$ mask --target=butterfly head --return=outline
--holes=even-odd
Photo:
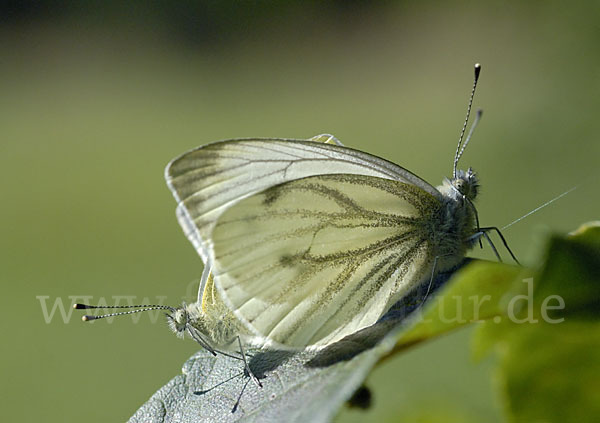
[[[472,201],[477,196],[479,188],[479,183],[478,178],[476,174],[472,169],[473,168],[468,168],[468,171],[458,170],[456,176],[451,183],[462,197]]]
[[[190,320],[186,305],[184,303],[182,306],[175,309],[169,314],[167,314],[167,321],[170,328],[178,337],[183,337],[188,324]]]
[[[467,201],[472,202],[478,194],[479,186],[478,178],[475,172],[470,167],[467,171],[461,170],[457,170],[455,178],[449,179],[445,178],[442,185],[438,189],[442,194],[451,199],[458,202]]]

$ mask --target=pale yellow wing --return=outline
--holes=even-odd
[[[202,289],[201,302],[200,302],[202,311],[206,314],[210,314],[212,309],[219,307],[221,302],[222,302],[214,285],[214,280],[213,276],[208,266],[205,267],[208,269],[208,276],[206,281],[203,285]]]
[[[442,204],[438,199],[415,185],[371,176],[339,174],[313,176],[277,185],[238,202],[227,209],[220,217],[210,235],[212,246],[210,258],[216,286],[225,302],[253,333],[264,338],[265,344],[295,348],[326,345],[374,323],[403,295],[417,284],[429,281],[433,259],[433,228],[441,217]]]
[[[395,180],[415,185],[435,197],[440,197],[440,193],[433,187],[405,169],[379,157],[341,146],[338,140],[329,135],[318,135],[311,140],[275,139],[243,139],[223,141],[205,145],[186,153],[170,162],[165,171],[167,183],[178,203],[177,218],[185,233],[206,263],[211,241],[209,237],[215,222],[228,207],[246,197],[278,184],[318,174],[359,174]]]

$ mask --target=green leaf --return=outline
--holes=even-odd
[[[600,327],[597,323],[566,321],[554,326],[547,324],[532,325],[526,324],[506,336],[502,345],[504,353],[500,365],[499,372],[507,413],[513,422],[597,422],[600,415]]]
[[[506,298],[520,292],[521,288],[515,281],[530,274],[527,270],[499,263],[481,261],[475,262],[459,271],[454,277],[452,283],[447,285],[425,308],[420,318],[416,319],[411,327],[403,329],[398,335],[397,341],[392,353],[400,352],[405,348],[419,342],[451,331],[472,323],[478,323],[491,318],[499,319],[505,312]]]
[[[488,322],[481,328],[476,339],[477,349],[488,348],[493,345],[499,354],[498,380],[507,415],[512,422],[597,422],[600,417],[600,301],[600,225],[588,224],[569,237],[553,237],[549,242],[544,266],[532,280],[534,288],[531,293],[527,307],[522,307],[513,320],[506,320],[499,324]]]

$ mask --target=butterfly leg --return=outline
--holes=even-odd
[[[236,374],[218,383],[207,389],[203,390],[194,391],[193,393],[196,395],[203,395],[224,384],[234,379],[243,375],[243,372]]]
[[[464,195],[462,200],[467,202],[471,208],[474,214],[477,230],[477,232],[481,232],[479,220],[478,213],[472,201],[465,196]],[[478,240],[480,248],[483,249],[483,245],[480,237],[479,236]]]
[[[244,363],[245,368],[249,376],[258,387],[262,388],[262,384],[261,383],[251,370],[249,366],[248,362],[246,358],[246,354],[244,350],[242,345],[241,338],[238,336],[237,338],[241,356]]]
[[[520,265],[520,263],[517,259],[508,245],[508,244],[505,238],[501,232],[497,227],[485,227],[480,229],[481,232],[496,231],[496,232],[502,241],[504,246],[511,256],[512,258],[516,263]]]
[[[435,270],[437,266],[438,259],[450,255],[448,254],[444,254],[446,255],[436,256],[434,258],[434,262],[433,262],[431,274],[429,283],[425,295],[422,300],[420,306],[422,306],[427,298],[430,292],[433,282],[435,275]]]
[[[501,232],[497,227],[482,227],[479,231],[472,235],[469,239],[474,239],[484,237],[487,241],[491,247],[499,262],[503,262],[495,246],[487,233],[491,231],[496,231],[502,241],[504,246],[511,256],[514,261],[520,266],[520,263],[510,248],[505,238]]]
[[[481,231],[480,234],[482,236],[486,239],[493,251],[499,262],[503,262],[494,244],[489,236],[486,231]]]
[[[248,379],[242,388],[242,389],[231,411],[231,413],[235,413],[240,403],[242,395],[246,388],[249,382],[249,379]]]
[[[202,336],[199,332],[190,326],[188,324],[187,329],[187,331],[190,336],[205,349],[210,352],[213,356],[216,356],[216,350],[212,348],[212,347]]]
[[[245,350],[244,350],[239,335],[237,338],[240,349],[240,353],[241,357],[236,356],[212,347],[202,336],[198,331],[193,328],[188,328],[188,332],[192,338],[213,355],[216,357],[217,353],[230,358],[238,360],[242,360],[244,363],[245,369],[249,376],[257,385],[257,386],[262,387],[262,384],[250,369],[246,356]]]

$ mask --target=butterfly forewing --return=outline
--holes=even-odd
[[[352,149],[322,142],[284,139],[243,139],[218,142],[197,148],[175,159],[168,165],[165,173],[168,185],[178,201],[177,217],[185,233],[202,257],[206,261],[210,247],[209,236],[216,220],[233,203],[275,185],[317,174],[359,174],[395,180],[415,185],[435,197],[441,196],[436,189],[410,172],[386,160]],[[327,137],[319,136],[314,139],[321,141]]]
[[[433,260],[431,222],[441,210],[441,201],[413,184],[364,175],[337,174],[312,176],[277,185],[249,197],[227,208],[216,223],[210,237],[213,244],[212,257],[215,284],[222,294],[224,300],[241,320],[255,333],[270,343],[296,348],[325,345],[372,324],[403,294],[429,277]]]

